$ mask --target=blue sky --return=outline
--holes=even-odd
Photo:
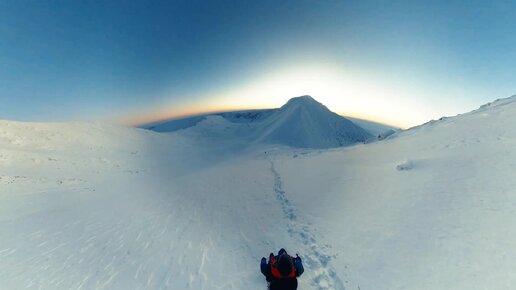
[[[17,1],[0,1],[0,119],[32,121],[107,120],[133,123],[206,111],[280,106],[290,98],[299,95],[310,94],[338,113],[380,121],[405,127],[419,124],[432,118],[466,112],[494,99],[516,94],[516,27],[513,23],[516,18],[516,2],[506,1],[330,1],[103,1]]]

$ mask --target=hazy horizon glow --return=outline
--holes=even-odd
[[[307,0],[295,1],[175,1],[160,3],[115,0],[103,3],[38,1],[30,4],[10,0],[0,3],[0,99],[0,119],[31,121],[103,120],[133,124],[207,112],[249,109],[277,108],[294,96],[310,95],[334,112],[407,128],[436,118],[467,112],[487,102],[516,94],[516,29],[516,3],[475,1],[466,3],[443,1],[416,3],[412,1],[333,1],[315,2]]]
[[[423,108],[414,112],[412,108],[419,106],[411,96],[412,92],[393,89],[380,81],[374,82],[373,86],[367,81],[335,68],[319,66],[302,67],[296,66],[285,70],[266,75],[251,83],[215,93],[207,97],[199,98],[203,101],[184,103],[179,106],[165,105],[160,109],[153,109],[149,114],[127,119],[122,122],[131,125],[136,125],[209,113],[242,110],[279,108],[291,98],[304,95],[310,95],[336,113],[345,116],[363,119],[399,127],[406,128],[423,123],[436,117]],[[445,114],[437,117],[453,115],[453,110],[440,110]],[[391,107],[393,110],[384,110]]]

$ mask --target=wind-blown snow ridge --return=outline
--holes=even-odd
[[[510,97],[497,99],[493,101],[480,106],[479,108],[469,112],[450,117],[442,117],[438,120],[431,120],[423,124],[401,131],[395,133],[387,137],[386,139],[395,139],[404,136],[410,136],[419,132],[425,132],[431,130],[435,130],[435,128],[449,127],[449,125],[462,121],[472,120],[476,119],[479,115],[485,117],[492,116],[500,112],[505,113],[516,107],[516,95]]]
[[[506,98],[501,98],[483,105],[478,109],[486,109],[490,107],[502,106],[505,105],[509,104],[514,103],[516,102],[516,95],[513,95],[513,96]]]

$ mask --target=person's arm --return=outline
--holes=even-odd
[[[270,266],[267,262],[265,257],[264,256],[261,260],[260,266],[261,272],[266,278],[267,281],[269,281],[271,276],[271,271]]]
[[[304,271],[304,268],[302,262],[302,260],[297,254],[295,259],[294,257],[294,264],[296,277],[298,277],[302,275]]]

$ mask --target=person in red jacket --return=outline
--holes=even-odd
[[[297,279],[304,271],[301,258],[296,253],[296,257],[291,257],[283,248],[279,251],[277,256],[275,256],[271,253],[269,257],[269,261],[267,262],[265,256],[261,260],[260,266],[262,274],[266,277],[270,290],[296,290],[298,285]]]

